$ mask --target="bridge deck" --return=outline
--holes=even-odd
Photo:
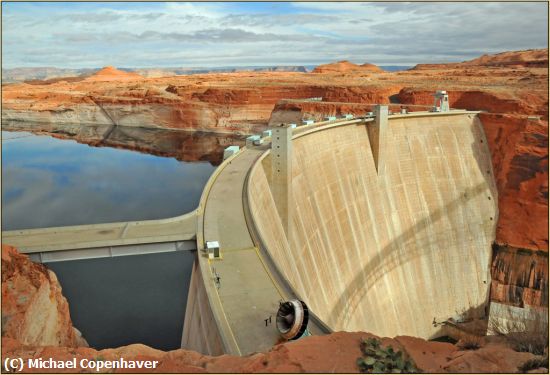
[[[103,247],[179,241],[191,240],[195,238],[196,232],[196,210],[187,214],[169,219],[123,222],[87,225],[6,231],[2,232],[2,242],[16,247],[23,253],[38,253]]]

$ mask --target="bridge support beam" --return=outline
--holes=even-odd
[[[291,214],[292,202],[291,184],[292,172],[292,129],[291,124],[281,124],[272,128],[272,142],[271,146],[272,160],[272,193],[285,233],[289,239],[289,226]]]
[[[379,176],[384,173],[386,148],[385,141],[387,136],[388,122],[388,105],[376,105],[374,109],[375,122],[367,125],[368,129],[369,139],[376,169]]]

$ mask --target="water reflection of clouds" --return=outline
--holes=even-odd
[[[133,220],[155,219],[178,215],[195,208],[205,183],[214,169],[208,162],[190,163],[179,162],[174,159],[157,157],[124,150],[105,148],[96,148],[70,141],[63,141],[47,137],[33,137],[3,142],[2,157],[2,230]]]

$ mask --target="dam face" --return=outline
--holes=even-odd
[[[475,113],[390,116],[382,143],[372,122],[336,126],[296,135],[292,143],[292,177],[289,198],[290,216],[287,234],[283,228],[272,193],[271,153],[267,151],[250,172],[248,186],[248,202],[254,226],[262,243],[284,278],[317,316],[333,330],[365,331],[384,336],[407,335],[431,338],[443,335],[438,323],[451,318],[482,316],[489,296],[491,245],[494,240],[498,213],[497,198],[489,150],[481,124]],[[378,171],[373,152],[379,146],[378,159],[383,158],[386,165]]]

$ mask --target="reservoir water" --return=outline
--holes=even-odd
[[[65,127],[48,124],[42,125],[18,123],[7,128],[16,132],[2,131],[2,230],[23,229],[136,220],[157,219],[180,215],[196,208],[205,183],[222,159],[223,149],[231,144],[243,144],[242,139],[229,136],[117,127]],[[46,263],[56,273],[68,301],[73,322],[91,346],[100,349],[138,343],[164,350],[180,348],[191,271],[196,251],[175,252]],[[22,130],[44,131],[48,135],[36,135]]]
[[[65,140],[19,132],[10,133],[2,132],[2,230],[24,229],[136,220],[159,219],[180,215],[196,208],[204,185],[215,168],[208,161],[184,162],[172,158],[161,157],[107,147],[93,147],[70,140]]]

